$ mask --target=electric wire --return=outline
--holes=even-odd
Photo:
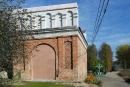
[[[100,3],[99,3],[98,13],[97,13],[97,17],[96,17],[95,25],[94,25],[94,33],[93,33],[93,37],[92,37],[92,45],[95,42],[95,40],[100,28],[101,25],[104,17],[109,3],[109,0],[103,0],[103,2],[102,2],[102,6],[101,6],[101,0],[100,0]],[[106,1],[106,4],[105,4]],[[100,14],[99,14],[100,11]],[[100,7],[101,7],[101,8]]]

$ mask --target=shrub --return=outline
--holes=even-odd
[[[97,79],[93,73],[91,72],[89,72],[86,79],[85,80],[86,83],[89,84],[95,84],[99,86],[97,87],[102,87],[102,82],[98,80]]]
[[[92,83],[92,84],[96,82],[96,78],[92,72],[91,72],[89,73],[88,74],[88,75],[86,79],[85,80],[86,83]]]

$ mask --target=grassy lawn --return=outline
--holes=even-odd
[[[18,85],[12,86],[10,87],[73,87],[75,86],[60,84],[62,83],[49,82],[26,82],[22,85]]]

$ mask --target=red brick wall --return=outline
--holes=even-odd
[[[32,80],[32,72],[31,57],[30,58],[32,50],[38,45],[41,44],[47,44],[54,48],[56,54],[55,58],[56,56],[56,80],[78,80],[80,77],[80,79],[84,77],[84,74],[86,74],[86,65],[85,65],[87,58],[86,60],[86,55],[81,57],[82,58],[77,57],[82,53],[78,52],[85,49],[85,48],[81,42],[80,44],[80,38],[79,40],[78,36],[62,36],[64,37],[49,38],[38,40],[29,40],[26,42],[28,50],[27,49],[28,53],[28,64],[27,62],[25,70],[22,75],[23,79],[30,80]],[[72,55],[73,61],[72,59],[73,63],[72,63],[74,68],[70,69],[65,68],[65,42],[68,41],[72,43]],[[81,68],[79,71],[79,67],[81,67],[82,61],[84,65],[83,66],[83,71]],[[81,47],[82,49],[79,48]]]
[[[79,38],[78,39],[78,80],[84,80],[87,76],[87,48],[85,48],[83,44]]]

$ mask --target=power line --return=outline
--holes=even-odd
[[[100,17],[102,12],[105,0],[102,1],[104,2],[100,2],[103,0],[100,0],[98,9],[98,13],[97,14],[95,23],[94,28],[94,32],[96,32],[96,30],[95,30],[98,22],[99,22]],[[101,6],[102,4],[102,8]],[[101,11],[100,9],[101,7]]]
[[[104,4],[105,2],[105,0],[104,1],[102,5],[102,8],[101,8],[99,17],[97,18],[99,18],[97,24],[96,29],[93,30],[97,30],[96,31],[93,38],[92,42],[93,44],[98,33],[102,22],[105,14],[106,12],[107,7],[109,2],[109,0],[106,1],[106,4]]]
[[[93,40],[95,35],[97,31],[96,29],[97,27],[98,22],[99,22],[102,11],[104,4],[105,0],[103,0],[103,3],[102,0],[99,1],[98,11],[96,17],[96,19],[94,25],[94,29],[92,38],[92,42],[93,44]]]
[[[101,24],[103,20],[105,14],[108,6],[109,0],[103,0],[102,7],[101,4],[101,0],[100,1],[98,11],[95,23],[94,28],[94,34],[92,40],[92,44],[93,44],[99,31]],[[106,5],[105,3],[106,1]],[[101,6],[101,10],[100,8]],[[100,13],[99,14],[99,12],[100,12]]]

